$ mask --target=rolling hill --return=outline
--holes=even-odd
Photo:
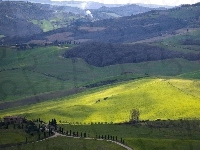
[[[0,81],[2,88],[0,93],[1,101],[2,103],[7,101],[20,100],[24,98],[36,96],[43,93],[73,89],[79,87],[87,86],[88,87],[93,87],[101,85],[113,83],[125,80],[141,78],[147,76],[175,76],[200,70],[199,61],[189,61],[183,58],[179,58],[144,62],[132,63],[125,63],[112,65],[108,65],[103,67],[97,67],[92,64],[88,64],[87,62],[80,58],[63,58],[62,55],[68,50],[70,53],[70,48],[66,47],[47,46],[24,50],[16,50],[16,48],[9,48],[1,47],[1,53],[2,57],[0,65],[0,74],[1,78]]]
[[[199,61],[198,39],[200,34],[198,29],[199,4],[187,5],[169,10],[155,11],[148,12],[134,16],[123,17],[116,19],[112,19],[102,20],[90,23],[80,23],[74,22],[70,28],[62,28],[37,35],[34,37],[48,41],[55,36],[59,37],[63,35],[65,30],[66,38],[71,38],[75,40],[86,39],[88,38],[97,41],[102,41],[107,43],[92,43],[77,46],[76,44],[73,45],[60,43],[61,46],[47,46],[24,49],[18,49],[14,46],[10,47],[1,46],[1,52],[2,56],[0,70],[1,80],[1,91],[0,95],[2,104],[11,101],[29,100],[38,96],[45,96],[49,97],[48,94],[60,95],[59,98],[66,95],[58,93],[79,88],[88,88],[147,77],[158,76],[167,76],[171,78],[177,76],[182,82],[186,82],[180,78],[187,79],[187,78],[198,79],[198,71],[200,70]],[[160,34],[167,34],[174,35],[161,41],[147,44],[110,44],[113,42],[128,42],[160,36]],[[27,6],[33,7],[32,11],[35,11],[35,6],[38,10],[37,4],[27,3]],[[50,5],[41,5],[40,11],[49,9]],[[33,23],[37,24],[37,14],[31,18]],[[23,2],[16,2],[19,8],[26,3]],[[41,17],[53,17],[44,13]],[[163,88],[168,88],[171,92],[171,88],[165,85]],[[5,2],[6,6],[12,3]],[[23,17],[16,13],[22,20]],[[179,31],[184,34],[178,35]],[[64,7],[59,11],[63,12]],[[37,102],[46,101],[43,99]],[[178,15],[184,13],[188,15]],[[190,116],[187,114],[182,117]],[[88,120],[85,118],[80,121]],[[27,13],[25,6],[24,11]],[[56,41],[58,45],[60,41]],[[118,40],[119,36],[120,33],[120,40]],[[31,38],[26,37],[26,40]],[[82,106],[86,108],[89,106]],[[48,97],[46,100],[50,100]]]
[[[117,7],[110,7],[102,6],[101,8],[97,9],[90,9],[91,12],[94,17],[102,20],[103,19],[115,18],[119,17],[128,16],[144,13],[152,10],[165,10],[167,9],[163,7],[155,8],[151,8],[143,6],[141,6],[134,4],[128,4],[130,5],[126,5]]]
[[[115,11],[129,6],[117,8],[100,8],[106,15],[120,18],[93,21],[85,15],[85,11],[75,8],[35,4],[27,2],[11,2],[0,2],[2,12],[0,24],[0,37],[1,41],[0,54],[0,122],[4,116],[20,115],[30,120],[40,118],[46,122],[55,117],[61,128],[81,132],[85,132],[92,137],[99,135],[113,135],[124,138],[126,144],[135,149],[141,150],[170,149],[199,149],[200,130],[199,126],[200,106],[200,51],[199,47],[200,31],[199,21],[200,11],[200,4],[186,5],[168,10],[155,10],[141,14],[123,17]],[[87,144],[92,150],[98,146],[103,149],[118,149],[117,145],[96,140],[87,142],[83,139],[66,139],[59,137],[49,140],[17,146],[9,149],[63,149],[70,148],[84,149]],[[14,126],[10,125],[10,130],[3,130],[7,126],[1,122],[0,127],[3,135],[0,141],[5,144],[23,142],[27,134],[20,129],[14,130]],[[140,123],[127,124],[130,119],[130,112],[134,109],[138,109],[140,114]],[[18,35],[19,30],[12,29],[17,25],[28,28],[20,33],[20,37],[9,38],[10,35]],[[40,132],[33,136],[29,135],[35,141]],[[26,33],[34,29],[30,36]],[[35,41],[44,44],[34,44]],[[9,6],[12,11],[8,11]],[[38,13],[43,13],[40,17]],[[104,147],[100,147],[103,143]]]
[[[155,120],[159,118],[164,120],[169,119],[184,119],[186,118],[191,119],[198,118],[200,114],[199,108],[200,104],[199,85],[200,84],[198,80],[193,80],[156,78],[146,78],[146,79],[127,82],[119,84],[102,87],[72,96],[63,98],[28,106],[9,109],[2,111],[0,111],[1,117],[9,115],[22,115],[28,118],[36,118],[38,115],[46,121],[50,120],[53,116],[59,120],[63,122],[80,122],[84,123],[97,122],[121,122],[128,121],[130,116],[130,110],[137,107],[140,111],[140,120]]]
[[[57,38],[54,39],[55,41],[64,42],[69,40],[79,42],[91,41],[111,43],[130,43],[148,39],[156,37],[162,38],[165,34],[173,36],[176,35],[177,31],[190,29],[195,28],[199,28],[199,18],[200,14],[199,10],[199,3],[191,5],[185,5],[167,10],[154,10],[144,13],[130,16],[115,18],[93,21],[89,21],[82,19],[80,19],[74,22],[68,27],[62,27],[52,32],[42,33],[35,36],[30,36],[23,39],[5,39],[3,43],[24,43],[28,42],[32,40],[48,40],[48,36],[53,35],[60,33],[67,32],[71,33],[67,40],[60,40]],[[114,12],[109,14],[114,15]]]
[[[29,36],[52,30],[70,25],[73,21],[84,17],[85,13],[84,11],[78,8],[74,8],[66,6],[56,6],[44,4],[27,2],[19,1],[1,1],[0,4],[1,13],[0,14],[0,21],[1,19],[0,26],[0,35],[15,37]]]

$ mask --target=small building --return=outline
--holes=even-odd
[[[25,120],[25,118],[20,116],[6,116],[2,119],[4,119],[4,123],[16,124],[20,124],[24,122]]]

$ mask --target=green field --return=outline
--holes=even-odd
[[[38,140],[38,135],[39,134],[35,133],[32,135],[31,135],[27,133],[26,133],[24,129],[19,129],[16,124],[15,126],[15,130],[13,124],[10,124],[7,129],[1,127],[0,130],[1,137],[0,140],[0,146],[3,145],[14,145],[18,143],[25,143],[26,141],[26,136],[27,138],[27,142],[30,142]],[[43,134],[42,133],[41,138],[43,138]]]
[[[57,26],[57,28],[53,26],[51,22],[47,20],[39,20],[41,21],[35,20],[30,21],[34,24],[39,25],[42,30],[43,28],[43,32],[51,31],[51,30],[59,28]]]
[[[36,20],[32,20],[29,22],[33,22],[32,23],[39,26],[43,31],[44,32],[46,32],[54,30],[62,27],[66,27],[72,23],[72,22],[81,18],[83,17],[77,17],[77,16],[73,14],[69,15],[64,14],[60,13],[62,14],[54,14],[55,16],[49,19]]]
[[[194,41],[200,39],[200,29],[198,28],[188,28],[188,33],[187,31],[186,33],[187,29],[182,29],[179,31],[179,34],[173,36],[174,37],[167,38],[161,41],[162,42],[155,43],[153,44],[164,48],[166,48],[174,51],[178,51],[186,53],[194,53],[199,54],[200,51],[199,46],[200,45],[185,45],[182,43],[186,40],[192,40]],[[181,32],[181,35],[178,35],[180,34]]]
[[[183,78],[196,79],[200,79],[200,71],[194,71],[196,72],[192,72],[179,75],[178,77]]]
[[[122,22],[115,26],[114,23],[120,21],[116,20],[98,21],[93,23],[87,16],[70,13],[66,13],[63,6],[63,10],[56,10],[52,15],[48,14],[43,17],[32,17],[27,20],[32,23],[41,28],[46,33],[33,37],[40,39],[46,35],[49,41],[53,41],[52,45],[60,45],[58,46],[51,46],[46,43],[45,46],[36,45],[33,49],[30,43],[26,49],[14,42],[9,46],[3,43],[19,40],[14,38],[8,41],[7,37],[3,39],[5,36],[0,34],[1,44],[0,49],[0,150],[64,150],[69,149],[76,150],[117,150],[125,149],[120,146],[104,139],[112,136],[117,137],[119,142],[122,137],[126,145],[136,150],[200,150],[200,59],[195,56],[200,56],[200,30],[199,25],[200,17],[199,4],[195,5],[178,7],[168,10],[164,10],[160,11],[156,10],[135,16],[121,18]],[[105,39],[99,37],[93,40],[111,41],[127,41],[143,39],[146,42],[151,41],[153,42],[146,43],[146,47],[141,44],[141,50],[152,50],[152,54],[144,53],[133,53],[134,49],[130,52],[136,59],[147,62],[118,64],[100,67],[90,65],[84,60],[80,58],[67,58],[63,57],[66,51],[78,45],[79,41],[89,40],[95,35],[105,35]],[[64,134],[69,133],[68,131],[81,134],[86,132],[86,136],[95,139],[90,139],[60,136],[41,140],[62,131],[48,132],[46,124],[55,117],[57,122],[57,129],[64,128]],[[22,116],[29,120],[17,125],[2,122],[5,116]],[[104,49],[100,55],[103,58],[99,61],[104,61],[103,55],[113,56],[114,51],[105,51],[114,48],[112,44],[106,49],[106,43]],[[139,110],[139,120],[135,121],[131,116],[131,110]],[[102,15],[113,17],[120,17],[117,14],[103,11]],[[70,44],[63,44],[62,39],[68,40],[71,39],[77,40]],[[110,30],[109,32],[117,37],[110,37],[103,32],[102,29]],[[114,61],[110,58],[104,58],[110,61],[117,62],[126,62],[117,57]],[[145,35],[139,34],[140,30],[143,34],[143,30],[147,31],[149,39],[145,39]],[[129,56],[119,52],[120,56],[127,57],[128,62],[133,62]],[[130,29],[139,29],[135,34],[127,34]],[[171,20],[169,26],[162,24],[162,20]],[[162,48],[166,50],[170,50],[175,52],[167,56]],[[164,59],[164,60],[150,61],[151,55],[157,59]],[[93,59],[91,53],[83,57]],[[170,58],[172,54],[177,55],[175,59],[165,59]],[[145,60],[139,55],[147,55]],[[96,140],[103,136],[104,140]],[[126,20],[132,18],[134,22]],[[45,122],[39,122],[40,118]],[[8,19],[13,18],[6,15]],[[91,48],[89,46],[82,50]],[[157,53],[154,54],[154,47]],[[37,121],[34,125],[32,121]],[[122,33],[116,31],[119,29]],[[126,26],[123,22],[127,22]]]
[[[63,137],[56,137],[58,138],[54,138],[43,141],[40,141],[38,142],[25,145],[12,147],[6,148],[3,149],[6,150],[19,150],[17,149],[23,150],[32,149],[34,150],[39,148],[41,150],[62,150],[71,150],[69,149],[78,150],[82,149],[85,150],[100,150],[98,149],[105,150],[123,150],[125,149],[120,146],[111,142],[102,141],[83,139],[78,139]]]
[[[121,64],[104,67],[96,67],[89,65],[83,60],[78,58],[74,59],[68,59],[62,58],[62,55],[67,48],[55,47],[40,47],[23,51],[18,51],[12,48],[6,48],[0,47],[0,53],[2,57],[0,64],[0,77],[1,75],[0,82],[1,86],[0,93],[1,102],[5,101],[16,100],[26,97],[28,97],[48,92],[70,89],[75,87],[79,87],[85,85],[101,81],[102,80],[107,80],[116,78],[119,79],[125,79],[143,77],[147,74],[151,76],[174,76],[182,74],[196,71],[200,70],[200,66],[198,61],[189,61],[182,59],[174,59],[168,60],[147,62],[131,64]],[[132,72],[129,74],[124,74],[124,72]]]
[[[199,89],[200,81],[198,80],[168,79],[147,78],[142,80],[137,80],[114,85],[97,88],[92,90],[68,97],[63,98],[46,102],[40,103],[33,105],[0,111],[0,117],[11,115],[21,115],[25,116],[30,119],[35,118],[39,116],[46,122],[52,118],[52,116],[58,120],[64,122],[79,122],[83,123],[98,122],[121,122],[128,121],[130,117],[130,110],[137,107],[140,111],[140,119],[144,120],[151,119],[149,120],[162,119],[180,119],[199,118],[200,112],[200,87]],[[105,101],[104,98],[108,98]]]
[[[151,128],[144,125],[140,126],[126,125],[108,125],[104,124],[82,125],[64,125],[66,124],[58,125],[65,129],[65,131],[70,130],[77,132],[87,132],[88,135],[92,137],[104,136],[112,136],[116,137],[117,135],[119,142],[121,138],[123,138],[126,144],[134,149],[139,150],[147,149],[150,150],[158,149],[161,150],[161,149],[168,150],[174,149],[181,150],[187,150],[191,147],[196,150],[200,147],[200,132],[193,128],[189,130],[184,128],[178,127],[174,127],[172,122],[171,124],[170,121],[165,121],[166,124],[170,124],[173,126],[166,128]]]

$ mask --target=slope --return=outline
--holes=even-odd
[[[16,37],[30,36],[44,32],[67,26],[77,19],[84,18],[85,12],[82,10],[78,8],[74,8],[66,6],[64,7],[54,6],[37,3],[33,3],[26,1],[27,2],[19,1],[1,1],[0,3],[0,7],[1,11],[0,18],[1,22],[0,23],[0,34],[6,36]]]
[[[124,80],[135,79],[139,77],[159,75],[164,76],[174,76],[182,74],[196,71],[200,70],[199,61],[189,61],[182,59],[169,59],[156,61],[152,61],[137,63],[131,63],[119,64],[102,67],[97,67],[87,64],[84,60],[77,58],[63,58],[62,55],[69,47],[62,47],[50,46],[48,47],[39,47],[31,49],[23,50],[19,51],[14,48],[6,48],[1,47],[0,76],[1,76],[0,83],[1,86],[0,95],[1,102],[4,102],[12,100],[19,100],[23,98],[32,96],[36,96],[43,93],[63,90],[67,90],[79,87],[90,85],[98,85],[103,83],[110,84],[114,81],[118,82]],[[101,83],[99,82],[104,81]]]
[[[130,110],[137,107],[140,111],[142,121],[147,119],[154,120],[159,118],[162,119],[169,119],[192,118],[199,118],[200,113],[199,109],[200,105],[200,91],[199,86],[200,82],[197,80],[167,79],[154,79],[146,78],[146,79],[128,82],[126,83],[103,87],[91,90],[80,94],[51,101],[29,106],[24,107],[20,107],[13,109],[2,111],[0,111],[1,117],[9,115],[22,115],[28,118],[36,118],[39,116],[46,121],[50,120],[53,117],[64,122],[121,122],[129,120]]]

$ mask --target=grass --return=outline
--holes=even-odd
[[[129,138],[138,138],[161,139],[174,139],[187,140],[191,139],[196,140],[200,139],[200,132],[192,128],[192,130],[189,135],[189,130],[185,128],[177,127],[170,127],[166,128],[162,127],[158,128],[151,128],[145,125],[146,124],[138,125],[130,125],[121,124],[123,125],[111,124],[102,124],[82,125],[75,125],[63,124],[59,124],[59,128],[60,127],[64,128],[64,131],[69,131],[82,133],[86,132],[91,137],[95,137],[93,138],[103,135],[117,136],[119,141],[121,137],[122,138],[128,139]],[[165,121],[166,124],[174,124],[169,121]]]
[[[108,125],[104,124],[82,125],[70,125],[62,124],[58,126],[60,126],[65,129],[63,130],[69,132],[70,129],[73,132],[85,132],[91,137],[96,137],[103,135],[105,138],[105,134],[108,138],[108,135],[116,137],[117,135],[119,142],[121,138],[124,139],[126,145],[127,145],[133,148],[133,149],[140,150],[146,149],[150,150],[159,149],[159,150],[164,149],[168,150],[173,149],[184,149],[186,150],[192,146],[194,150],[200,147],[200,133],[197,131],[193,131],[189,133],[188,129],[171,127],[169,128],[151,128],[144,126],[121,125],[114,125],[110,124]]]
[[[154,44],[156,45],[170,50],[183,52],[186,53],[194,53],[199,54],[200,50],[199,52],[199,46],[197,45],[182,45],[182,42],[189,39],[190,40],[196,40],[200,39],[200,29],[194,29],[190,28],[188,33],[185,33],[181,35],[177,35],[166,39],[162,40],[162,42]],[[193,31],[190,31],[191,30]]]
[[[39,25],[42,30],[43,28],[43,32],[45,32],[50,31],[54,29],[54,27],[50,21],[43,19],[45,20],[38,20],[40,21],[36,20],[35,20],[30,21],[34,24]]]
[[[1,101],[2,102],[10,100],[16,100],[22,98],[28,97],[42,93],[48,92],[61,90],[72,86],[74,84],[73,83],[61,81],[53,77],[49,77],[39,73],[31,72],[33,71],[21,70],[15,70],[11,71],[5,71],[0,73],[1,75],[0,81],[2,87],[0,95]]]
[[[83,60],[78,58],[74,60],[62,58],[61,56],[67,48],[54,47],[53,46],[49,47],[40,47],[23,51],[16,51],[15,49],[7,48],[0,48],[0,53],[2,57],[0,65],[0,75],[1,77],[0,82],[4,88],[0,90],[1,101],[6,101],[15,100],[44,93],[53,91],[70,89],[76,87],[82,86],[88,84],[98,82],[102,80],[107,80],[115,78],[129,78],[142,77],[148,74],[151,76],[157,75],[166,76],[174,76],[195,71],[200,70],[200,66],[198,61],[191,62],[183,59],[174,59],[168,60],[147,62],[131,64],[120,64],[104,67],[96,67],[89,65]],[[124,72],[131,72],[131,74],[124,75]],[[13,89],[14,86],[16,90]]]
[[[184,34],[175,36],[164,40],[164,42],[168,43],[171,44],[169,43],[177,44],[181,44],[182,41],[188,39],[198,40],[200,37],[200,29],[191,29],[193,28],[189,29],[189,32]],[[191,30],[193,31],[190,31]]]
[[[11,115],[21,115],[25,116],[29,119],[36,118],[39,116],[46,122],[53,117],[64,122],[80,122],[84,123],[97,122],[119,122],[128,121],[130,116],[130,110],[137,107],[140,111],[142,120],[148,120],[146,119],[154,120],[158,118],[161,119],[166,119],[195,118],[199,118],[200,112],[200,106],[199,81],[188,80],[178,79],[156,79],[146,78],[148,79],[139,80],[117,84],[98,88],[72,96],[50,101],[24,107],[15,108],[2,111],[0,111],[0,117]],[[103,99],[109,97],[105,100]]]
[[[66,15],[66,13],[57,13],[59,14],[54,14],[54,16],[52,18],[40,20],[33,20],[29,21],[32,22],[32,23],[37,25],[44,31],[42,32],[46,32],[56,29],[63,27],[65,27],[71,23],[71,22],[75,20],[80,19],[80,17],[78,17],[74,15],[74,16],[70,14],[71,15]]]
[[[26,142],[26,138],[27,136],[27,140],[28,142],[35,141],[38,139],[38,135],[36,134],[37,133],[33,134],[33,136],[25,132],[24,129],[18,129],[16,124],[16,129],[13,128],[13,125],[9,125],[9,128],[7,129],[0,129],[1,138],[0,139],[0,145],[7,145],[11,144],[24,143]],[[42,139],[42,136],[41,137]]]
[[[16,150],[20,149],[21,150],[34,149],[47,150],[45,149],[52,150],[64,150],[68,149],[79,150],[81,149],[86,150],[100,150],[98,149],[105,150],[121,150],[125,149],[120,146],[111,142],[102,141],[92,140],[82,139],[78,139],[63,137],[58,137],[56,138],[50,139],[43,141],[26,145],[18,146],[10,148],[6,148],[3,150]]]
[[[178,77],[182,78],[191,79],[200,79],[200,71],[194,71],[196,72],[192,72],[179,75]]]
[[[142,138],[138,139],[132,138],[130,138],[126,140],[127,144],[132,146],[136,150],[156,150],[170,150],[174,149],[179,150],[198,150],[200,146],[200,144],[199,140],[187,140],[169,139],[152,139]]]

